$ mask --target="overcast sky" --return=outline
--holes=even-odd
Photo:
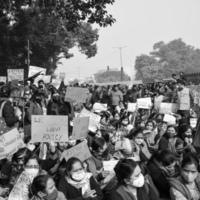
[[[123,49],[123,65],[125,70],[130,76],[134,77],[134,67],[135,57],[144,53],[148,53],[152,50],[153,44],[159,41],[169,42],[174,39],[181,38],[188,44],[195,46],[196,48],[200,48],[200,11],[199,13],[200,5],[200,0],[116,0],[115,4],[108,9],[118,21],[110,27],[100,29],[99,32],[100,37],[97,43],[98,47],[98,54],[94,57],[87,60],[86,56],[74,49],[73,51],[75,54],[73,58],[66,60],[62,60],[63,64],[57,68],[57,72],[65,72],[68,79],[69,78],[76,78],[89,76],[102,69],[106,69],[106,66],[110,66],[110,68],[120,68],[120,61],[119,50],[112,47],[125,46],[127,47]]]

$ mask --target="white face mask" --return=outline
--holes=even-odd
[[[143,186],[145,181],[144,178],[143,174],[141,173],[138,178],[132,181],[132,186],[137,187],[135,188],[139,188]]]
[[[85,171],[83,170],[82,170],[78,172],[74,172],[72,175],[72,179],[78,182],[79,182],[84,179],[85,175]]]
[[[25,171],[28,176],[32,179],[34,179],[39,173],[39,169],[33,168],[25,168]]]
[[[144,140],[145,139],[137,138],[139,139],[135,139],[135,143],[139,145],[143,144]]]

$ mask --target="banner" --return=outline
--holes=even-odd
[[[70,101],[70,100],[74,101],[78,103],[85,103],[87,98],[88,98],[88,96],[89,92],[87,88],[71,87],[67,87],[67,91],[65,97],[65,101]]]
[[[24,79],[24,69],[7,69],[7,72],[8,82],[10,82],[14,80],[23,81]]]
[[[135,112],[137,108],[137,103],[128,103],[127,111],[130,112]]]
[[[137,99],[137,107],[139,108],[146,109],[150,109],[152,105],[151,98],[149,97],[147,98],[141,98]]]
[[[5,76],[0,76],[0,82],[6,83],[7,81],[7,77]]]
[[[16,127],[8,132],[0,136],[0,160],[8,157],[12,155],[18,151],[19,149],[24,147],[24,143],[21,137],[19,132],[18,131]]]
[[[95,132],[98,128],[100,124],[100,119],[102,118],[98,115],[91,112],[84,108],[79,115],[79,117],[89,117],[89,130],[93,132]]]
[[[93,106],[94,113],[95,112],[100,113],[102,111],[107,111],[107,104],[97,103],[96,102]]]
[[[162,103],[160,104],[159,113],[164,114],[176,113],[178,109],[178,104],[174,103]]]
[[[72,138],[78,140],[76,139],[86,138],[88,134],[89,121],[89,117],[77,117],[79,118],[74,118],[73,123],[73,127]]]
[[[75,157],[81,160],[82,161],[84,161],[91,157],[91,153],[90,152],[86,141],[84,141],[75,146],[69,149],[64,151],[61,156],[61,159],[60,160],[64,159],[63,158],[67,161],[69,158],[74,157]]]
[[[67,142],[68,140],[68,116],[64,116],[48,115],[32,115],[31,122],[31,142]]]
[[[179,102],[179,110],[190,110],[190,101],[189,88],[184,88],[182,91],[178,92]]]

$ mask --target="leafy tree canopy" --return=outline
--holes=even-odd
[[[168,43],[160,42],[156,43],[153,47],[153,51],[148,55],[141,55],[136,58],[135,65],[136,71],[137,69],[136,79],[144,79],[142,80],[149,79],[161,79],[171,77],[171,74],[181,72],[181,71],[187,73],[195,72],[199,72],[200,70],[200,49],[196,49],[193,47],[184,43],[181,39],[177,39]]]
[[[28,42],[29,40],[30,52],[30,64],[46,67],[49,71],[56,68],[56,63],[61,55],[68,59],[73,55],[68,51],[76,45],[81,52],[85,54],[89,58],[93,56],[97,53],[97,47],[96,42],[98,39],[98,30],[92,28],[92,24],[96,24],[102,27],[105,27],[113,24],[116,20],[106,11],[106,6],[114,4],[114,0],[1,0],[0,9],[0,61],[1,69],[0,73],[3,73],[7,67],[15,67],[20,68],[26,66],[28,61],[27,58]]]

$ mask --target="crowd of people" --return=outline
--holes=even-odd
[[[17,200],[115,200],[200,200],[200,178],[199,174],[200,148],[198,138],[199,124],[198,120],[195,126],[191,124],[191,119],[199,119],[199,112],[193,102],[192,96],[190,96],[190,109],[186,110],[178,109],[176,113],[170,113],[176,120],[174,124],[164,121],[165,114],[159,112],[159,107],[156,100],[167,103],[179,103],[179,93],[187,87],[188,83],[183,77],[176,78],[176,75],[172,80],[150,84],[141,84],[130,87],[125,85],[101,86],[84,84],[80,85],[76,84],[74,87],[88,88],[88,96],[85,103],[79,103],[75,101],[66,101],[65,96],[68,87],[63,82],[58,90],[50,84],[46,84],[41,79],[37,86],[29,81],[22,87],[18,84],[2,84],[0,92],[0,116],[5,126],[0,131],[1,135],[16,126],[25,144],[13,154],[0,160],[0,199]],[[31,143],[31,115],[68,115],[69,142]],[[73,127],[71,122],[84,108],[100,116],[100,122],[95,130],[89,130],[86,138],[75,140],[71,136]],[[90,158],[82,160],[76,157],[65,158],[61,159],[63,153],[83,141],[86,141],[91,154]],[[132,112],[128,108],[128,103],[137,103],[139,98],[150,98],[152,103],[148,110],[136,107]],[[98,112],[94,109],[94,103],[107,104],[106,110]],[[105,160],[115,164],[112,170],[106,170],[104,164]]]

